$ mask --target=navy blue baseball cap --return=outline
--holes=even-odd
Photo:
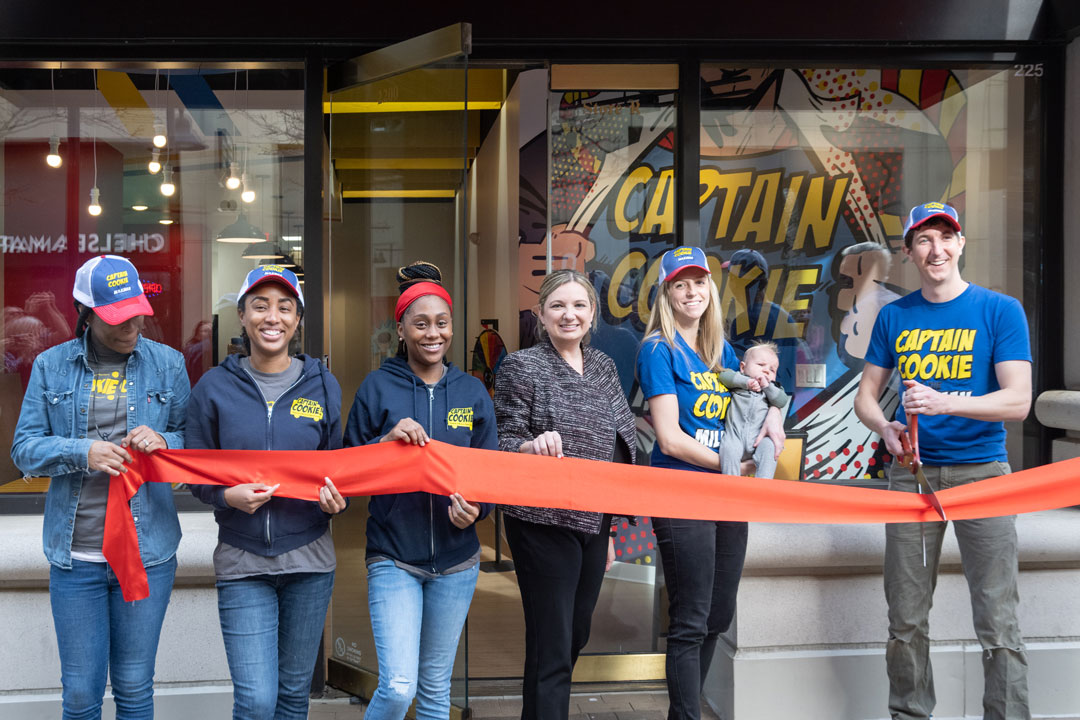
[[[683,246],[665,252],[661,259],[657,283],[661,283],[674,280],[677,275],[688,268],[697,268],[702,270],[707,274],[712,275],[709,267],[707,257],[701,248],[693,246]]]
[[[957,211],[949,205],[938,202],[928,202],[911,208],[903,229],[903,235],[906,239],[910,231],[916,229],[932,219],[941,218],[949,223],[957,233],[963,234]]]
[[[107,324],[118,325],[134,317],[142,315],[150,316],[154,313],[144,293],[136,268],[128,259],[115,255],[101,255],[88,260],[77,271],[73,291],[73,298],[82,305],[90,308]]]
[[[300,306],[304,308],[304,297],[299,280],[295,273],[288,268],[280,265],[261,265],[248,272],[238,294],[241,298],[255,287],[268,282],[276,283],[284,287],[296,297]]]

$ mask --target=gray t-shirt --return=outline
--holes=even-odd
[[[127,435],[127,399],[126,366],[129,355],[115,352],[94,340],[92,332],[89,337],[88,362],[93,374],[87,421],[89,438],[118,444]],[[74,523],[71,549],[74,559],[93,562],[103,562],[102,545],[110,475],[103,471],[88,471],[84,476]]]
[[[302,572],[330,572],[336,569],[336,556],[331,535],[329,530],[317,539],[301,547],[274,557],[262,556],[219,541],[214,553],[215,576],[219,580],[237,579],[258,575],[275,575]],[[280,396],[297,382],[303,372],[303,362],[297,358],[292,358],[289,368],[279,373],[265,373],[252,368],[249,357],[240,358],[241,368],[252,376],[259,387],[270,411]]]

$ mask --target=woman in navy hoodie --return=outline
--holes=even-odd
[[[274,497],[277,486],[254,482],[230,487],[191,485],[192,494],[214,507],[220,538],[214,553],[220,622],[234,689],[234,719],[307,718],[310,683],[334,581],[336,559],[327,521],[347,505],[327,477],[318,502]],[[319,360],[303,355],[289,356],[289,345],[303,316],[304,298],[295,274],[282,266],[267,265],[251,270],[239,292],[238,309],[247,356],[231,355],[203,376],[192,391],[187,414],[189,448],[264,450],[327,450],[341,447],[340,385]],[[253,480],[258,478],[258,467],[252,467]]]
[[[365,713],[366,720],[401,720],[416,696],[416,719],[446,719],[450,709],[450,681],[456,650],[476,584],[480,551],[474,523],[491,512],[492,504],[470,503],[458,493],[447,497],[417,492],[371,497],[367,534],[368,601],[379,666],[379,684]],[[358,390],[346,425],[345,444],[351,446],[399,440],[422,446],[432,439],[460,446],[497,450],[497,432],[491,399],[482,382],[444,360],[453,335],[451,300],[436,266],[421,261],[398,270],[401,294],[395,312],[399,342],[399,354],[368,375]]]

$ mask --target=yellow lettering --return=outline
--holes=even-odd
[[[773,339],[792,338],[801,338],[805,336],[807,321],[792,321],[792,315],[803,317],[810,304],[810,296],[809,291],[803,291],[804,286],[813,289],[818,283],[821,270],[819,266],[812,268],[799,268],[789,272],[781,303],[787,314],[777,325],[772,335]]]
[[[973,355],[964,355],[958,357],[954,364],[955,370],[955,377],[958,379],[969,379],[973,376],[971,371]],[[975,331],[971,330],[973,340]]]
[[[812,235],[815,248],[819,250],[828,248],[831,244],[833,233],[846,190],[850,182],[850,177],[837,177],[832,184],[832,191],[827,207],[824,199],[825,189],[825,176],[811,177],[792,247],[796,250],[803,249],[808,236]]]
[[[790,177],[788,187],[785,196],[784,204],[778,229],[775,240],[779,244],[786,242],[786,240],[790,223],[805,174],[799,174]]]
[[[740,278],[737,269],[741,270],[741,266],[729,266],[721,302],[724,317],[736,317],[735,335],[741,335],[750,330],[750,323],[747,308],[746,298],[748,285],[759,277],[763,272],[760,266],[756,266]],[[734,305],[734,313],[729,311]]]
[[[753,178],[753,171],[745,171],[722,174],[714,170],[706,169],[701,172],[701,182],[708,187],[703,194],[703,201],[715,194],[723,192],[724,194],[716,222],[716,226],[713,237],[718,240],[728,236],[736,198],[739,189],[750,186]]]
[[[759,173],[755,178],[748,201],[731,242],[738,243],[746,242],[751,234],[755,235],[755,243],[764,243],[770,241],[777,197],[782,176],[782,172],[778,170],[773,172]]]
[[[640,229],[641,233],[651,233],[657,231],[662,234],[668,234],[673,233],[675,209],[674,200],[673,169],[665,169],[660,172],[658,183],[652,194],[647,213]]]
[[[638,301],[638,315],[642,322],[647,324],[651,313],[648,302],[650,294],[649,289],[654,286],[659,275],[659,258],[657,258],[646,273],[641,285],[641,290]]]
[[[638,270],[643,267],[646,261],[646,256],[642,253],[633,250],[621,259],[614,270],[607,294],[607,302],[608,310],[613,318],[620,319],[627,317],[631,313],[632,306],[628,305],[624,306],[618,301],[619,290],[626,276],[633,270]],[[642,286],[642,292],[647,295],[647,288],[652,286]]]
[[[924,380],[929,380],[933,378],[937,370],[938,360],[938,355],[930,354],[922,359],[921,366],[919,370],[919,377]]]
[[[897,337],[895,345],[895,351],[900,354],[906,350],[905,343],[910,333],[910,330],[903,330]]]
[[[972,352],[977,331],[974,329],[962,329],[958,331],[959,338],[957,350],[960,352]]]
[[[651,168],[643,165],[636,168],[631,172],[620,188],[615,204],[614,219],[617,227],[621,232],[628,233],[632,232],[638,227],[638,213],[633,219],[626,217],[626,207],[632,193],[638,190],[643,190],[653,175]]]

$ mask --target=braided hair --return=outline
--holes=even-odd
[[[396,277],[399,284],[399,293],[404,293],[407,288],[419,282],[431,282],[442,285],[442,272],[435,264],[425,261],[416,261],[398,269]],[[407,360],[407,352],[404,340],[399,338],[397,357]]]
[[[76,338],[82,339],[89,325],[89,319],[92,312],[92,308],[83,305],[77,301],[73,302],[78,315],[75,332]]]
[[[424,261],[416,261],[406,266],[399,268],[397,272],[397,278],[399,285],[399,292],[403,292],[410,286],[418,282],[434,282],[442,285],[442,274],[439,268],[432,263]]]

